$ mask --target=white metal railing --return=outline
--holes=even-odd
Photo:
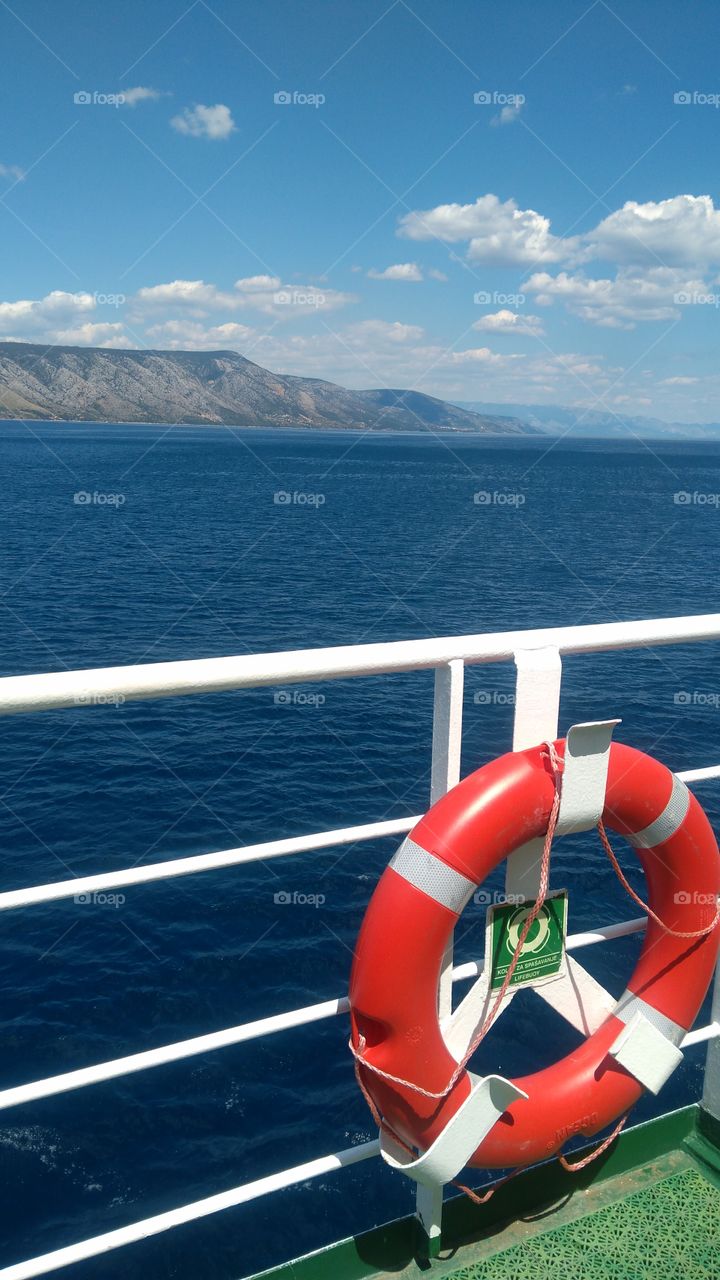
[[[515,705],[515,742],[542,726],[541,737],[556,729],[560,682],[560,655],[586,653],[720,639],[720,614],[366,645],[0,678],[0,715],[66,707],[95,706],[114,701],[184,695],[270,685],[435,669],[435,692],[431,784],[432,802],[459,780],[464,666],[514,660],[518,670]],[[231,849],[0,893],[0,911],[272,858],[407,833],[419,819],[418,815]],[[378,1142],[369,1142],[327,1156],[0,1270],[0,1280],[27,1280],[193,1220],[377,1155]],[[341,997],[0,1091],[0,1110],[346,1013],[348,1000]],[[571,935],[566,942],[569,950],[639,932],[646,924],[644,917]],[[720,1008],[717,995],[710,1024],[687,1033],[685,1048],[709,1040],[714,1072],[720,1062]],[[454,967],[450,948],[441,982],[440,1005],[448,1010],[452,983],[479,976],[482,966],[476,960]],[[720,764],[684,771],[678,775],[689,784],[720,778]],[[712,1107],[720,1094],[718,1080],[706,1081],[705,1097]]]

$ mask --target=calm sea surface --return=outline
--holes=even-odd
[[[720,610],[720,447],[416,438],[181,428],[0,425],[1,670],[11,674]],[[427,807],[433,675],[421,673],[9,717],[2,721],[0,807],[3,889],[414,813]],[[66,901],[2,915],[2,1039],[1,1088],[341,995],[346,991],[352,948],[370,893],[397,840],[317,852],[128,889],[122,903]],[[0,1123],[1,1266],[231,1187],[371,1137],[371,1122],[353,1081],[345,1019],[339,1018],[1,1113]],[[67,1270],[68,1280],[114,1280],[129,1277],[230,1280],[409,1210],[413,1198],[404,1182],[373,1161]],[[720,762],[720,667],[712,645],[566,659],[561,722],[622,716],[619,736],[679,769]],[[486,1043],[477,1067],[518,1074],[568,1052],[576,1034],[530,996],[520,995]],[[570,887],[570,929],[635,915],[591,835],[558,844],[553,881]],[[513,671],[504,664],[468,670],[463,767],[467,772],[511,746]],[[582,961],[616,995],[623,989],[639,946],[637,937],[583,951]],[[699,1097],[703,1056],[694,1049],[659,1099],[663,1110]],[[459,931],[458,959],[481,954],[484,910],[470,903]],[[708,783],[696,790],[715,824],[720,817],[720,788]]]

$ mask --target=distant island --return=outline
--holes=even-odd
[[[128,350],[0,342],[0,417],[6,419],[313,428],[450,432],[501,435],[541,434],[541,430],[507,415],[486,415],[413,391],[385,389],[353,391],[324,380],[275,374],[231,350],[205,351]]]
[[[467,410],[483,414],[506,413],[521,420],[525,428],[532,427],[552,435],[562,435],[574,438],[633,439],[720,440],[720,423],[698,424],[665,421],[641,415],[635,416],[591,408],[517,403],[497,404],[490,402],[453,402]]]
[[[449,402],[412,390],[386,389],[350,390],[325,380],[273,373],[232,350],[204,351],[133,350],[32,344],[0,341],[0,419],[21,420],[295,428],[329,428],[353,430],[452,433],[493,436],[563,436],[583,438],[720,440],[720,425],[669,423],[657,419],[628,416],[576,407],[481,402]]]

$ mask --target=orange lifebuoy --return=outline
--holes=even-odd
[[[472,1090],[467,1070],[444,1092],[458,1065],[445,1044],[438,1019],[437,998],[443,956],[461,912],[479,883],[509,854],[528,841],[545,834],[555,798],[555,780],[547,748],[539,747],[502,756],[469,776],[434,805],[405,839],[375,888],[360,931],[350,983],[351,1039],[363,1086],[395,1136],[422,1154],[434,1143]],[[712,978],[720,941],[717,900],[720,884],[720,855],[710,824],[698,801],[664,764],[626,745],[611,745],[602,823],[625,837],[636,850],[646,876],[651,912],[642,950],[627,989],[605,1021],[579,1048],[549,1067],[512,1082],[528,1096],[510,1104],[468,1161],[475,1167],[504,1168],[526,1165],[555,1154],[572,1134],[593,1135],[625,1113],[640,1097],[644,1086],[608,1052],[638,1010],[677,1046],[695,1019]],[[554,747],[561,759],[566,745],[561,739]]]

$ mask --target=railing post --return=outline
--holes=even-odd
[[[535,745],[547,739],[553,740],[557,737],[562,669],[561,657],[558,649],[552,646],[535,649],[518,650],[514,656],[517,673],[516,681],[513,750],[518,751]],[[543,839],[529,842],[507,857],[505,893],[535,899],[538,893]]]
[[[720,1124],[720,1035],[715,1035],[709,1042],[706,1057],[703,1094],[701,1106],[703,1110],[711,1116],[714,1121]],[[715,972],[711,1020],[716,1026],[720,1025],[720,959]]]
[[[430,801],[431,806],[460,780],[464,679],[464,663],[462,659],[453,659],[435,669]],[[422,1248],[431,1258],[438,1255],[441,1245],[441,1228],[443,1197],[443,1187],[429,1188],[418,1184],[416,1199],[416,1217],[420,1227]],[[438,991],[438,1016],[441,1022],[452,1013],[452,987],[453,943],[451,938],[443,958]]]
[[[460,780],[464,677],[464,663],[462,659],[454,659],[437,667],[435,675],[430,801],[432,805]]]

